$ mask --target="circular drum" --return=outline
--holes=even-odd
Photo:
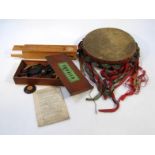
[[[83,39],[83,48],[88,52],[87,54],[91,56],[93,58],[98,60],[99,61],[103,62],[103,61],[111,63],[114,63],[119,61],[123,61],[132,57],[136,51],[137,47],[137,45],[133,38],[127,33],[126,32],[119,29],[113,28],[101,28],[103,29],[98,29],[91,32]]]
[[[81,69],[85,71],[88,75],[91,80],[95,83],[99,91],[99,94],[93,98],[86,100],[96,100],[99,96],[103,96],[105,98],[112,98],[113,102],[115,103],[115,107],[111,109],[102,109],[98,111],[103,112],[113,112],[117,110],[119,106],[119,102],[124,99],[128,96],[139,92],[142,83],[147,81],[144,70],[139,66],[139,49],[137,44],[132,36],[126,32],[122,30],[114,28],[101,28],[88,33],[86,36],[80,43],[78,48],[78,52]],[[130,89],[118,99],[116,99],[114,92],[116,88],[123,84]],[[100,70],[100,74],[96,71],[95,67],[98,67]]]

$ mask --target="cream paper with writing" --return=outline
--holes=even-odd
[[[37,118],[38,126],[43,126],[58,122],[68,119],[69,119],[69,114],[65,103],[62,95],[61,92],[60,88],[58,87],[51,86],[51,87],[40,90],[37,91],[33,94],[34,98],[36,113]]]

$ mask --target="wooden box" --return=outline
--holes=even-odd
[[[61,86],[65,86],[66,88],[72,96],[73,95],[78,94],[91,89],[93,88],[89,83],[88,81],[80,71],[75,65],[69,57],[64,54],[57,54],[59,55],[54,55],[46,57],[47,61],[31,60],[22,60],[14,76],[14,80],[16,84],[20,84],[39,85],[48,85]],[[20,76],[20,72],[21,74],[23,70],[26,66],[38,65],[36,64],[50,65],[53,70],[55,71],[56,75],[56,77],[54,78],[36,77],[32,77]]]
[[[16,73],[15,73],[14,77],[13,77],[16,84],[23,84],[38,85],[48,85],[61,86],[63,85],[59,78],[58,77],[54,78],[48,78],[32,77],[20,77],[19,75],[21,72],[25,67],[25,66],[30,65],[40,64],[44,64],[45,65],[49,63],[46,61],[26,60],[22,60],[18,68],[17,69]]]
[[[60,79],[63,84],[72,96],[73,95],[78,94],[89,90],[93,88],[93,87],[88,81],[78,68],[75,65],[69,57],[64,54],[58,54],[60,55],[55,55],[46,57],[47,60],[50,65],[56,73],[56,74]]]

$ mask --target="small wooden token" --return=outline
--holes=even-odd
[[[36,86],[34,85],[28,85],[24,88],[24,92],[28,94],[30,94],[36,91]]]

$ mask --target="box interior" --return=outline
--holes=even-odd
[[[43,75],[39,77],[35,76],[28,77],[26,76],[22,76],[20,75],[22,71],[23,71],[25,67],[39,64],[46,65],[48,65],[48,62],[46,61],[42,61],[28,60],[22,60],[16,72],[14,77],[23,78],[27,78],[34,79],[32,78],[37,79],[60,79],[56,76],[57,77],[49,77],[43,76]]]

